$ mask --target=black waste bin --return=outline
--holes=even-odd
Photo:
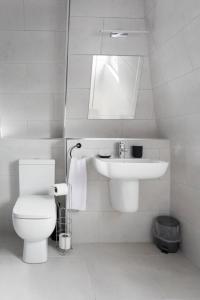
[[[152,233],[154,242],[156,245],[162,252],[167,253],[176,253],[178,250],[180,245],[181,239],[180,224],[178,220],[170,216],[159,216],[157,217],[156,217],[153,223]]]

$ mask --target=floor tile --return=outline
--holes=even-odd
[[[48,262],[43,264],[25,264],[22,260],[23,241],[15,235],[0,235],[0,289],[3,300],[11,300],[16,299],[25,300],[52,300],[56,299],[79,300],[200,300],[200,270],[190,263],[181,253],[164,255],[152,244],[148,243],[88,244],[74,244],[71,252],[64,256],[60,255],[56,247],[56,243],[50,240],[48,249],[49,257]]]
[[[53,300],[58,299],[81,300],[92,300],[92,292],[90,279],[86,264],[80,260],[67,257],[62,259],[54,258],[50,258],[46,264],[37,264],[33,265],[29,264],[25,264],[20,260],[13,257],[0,257],[0,278],[3,278],[0,283],[1,295],[3,295],[2,299],[7,300],[19,299],[24,300],[26,299],[31,300],[46,300],[44,299]],[[11,287],[12,288],[8,289],[8,282]]]

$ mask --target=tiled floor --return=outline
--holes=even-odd
[[[61,299],[72,300],[141,300],[145,299],[152,300],[189,300],[200,299],[200,270],[193,266],[181,253],[168,255],[161,254],[152,244],[95,244],[75,245],[74,249],[70,255],[63,257],[59,255],[52,245],[49,248],[49,259],[46,264],[32,265],[25,264],[20,260],[21,248],[21,241],[15,237],[6,237],[4,236],[0,238],[0,299],[5,300],[57,300]]]

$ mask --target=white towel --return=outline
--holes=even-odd
[[[80,159],[74,158],[72,158],[70,164],[69,174],[68,181],[71,186],[72,190],[71,192],[72,202],[72,206],[71,208],[75,210],[86,210],[87,187],[87,178],[86,159],[84,158]]]

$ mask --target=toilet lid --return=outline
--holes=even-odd
[[[47,219],[51,218],[56,217],[56,207],[55,200],[53,197],[44,195],[29,195],[27,196],[22,196],[18,198],[15,205],[13,209],[13,216],[17,218],[36,219]]]

